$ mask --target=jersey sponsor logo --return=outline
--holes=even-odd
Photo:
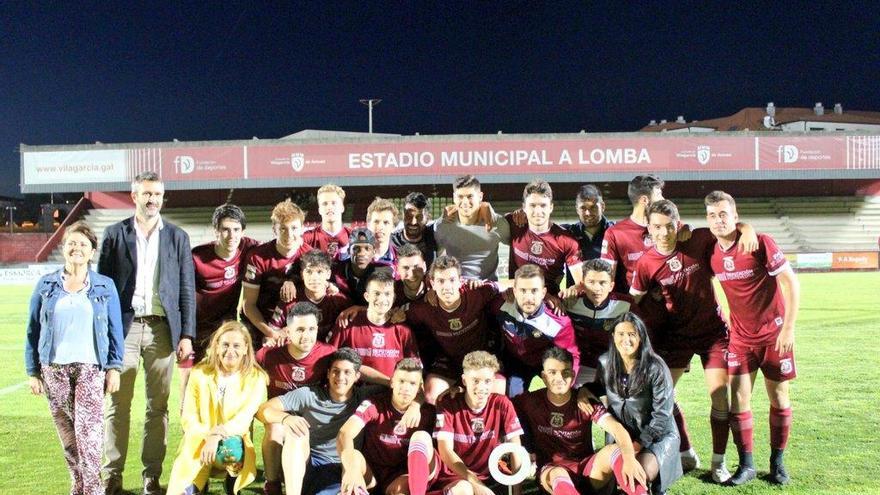
[[[378,348],[386,347],[385,346],[385,335],[381,333],[374,333],[372,337],[372,346]]]
[[[462,327],[462,323],[460,318],[455,318],[453,319],[449,319],[448,322],[450,330],[455,331],[459,331]]]
[[[676,258],[672,258],[666,262],[669,268],[672,272],[679,272],[682,268],[682,264],[680,259]]]
[[[791,358],[784,358],[780,360],[780,370],[781,374],[786,375],[792,373],[793,369],[793,364]]]
[[[564,422],[564,414],[557,412],[551,412],[550,419],[550,425],[555,428],[559,428],[563,426]]]
[[[393,433],[396,435],[401,436],[405,435],[407,433],[407,429],[405,425],[399,421],[396,421],[393,429]]]
[[[774,319],[774,323],[778,326],[782,326],[783,322],[783,318],[781,317],[777,317]]]
[[[294,366],[292,369],[292,377],[294,381],[303,382],[306,378],[306,371],[304,367]]]
[[[533,241],[531,244],[530,248],[530,252],[535,255],[537,256],[542,254],[544,246],[542,241]]]
[[[473,418],[471,421],[471,427],[474,434],[480,434],[484,431],[485,427],[483,418]]]
[[[735,269],[734,260],[732,256],[727,256],[723,257],[723,266],[726,271],[734,271]]]
[[[245,279],[250,280],[254,280],[256,277],[256,268],[253,264],[248,264],[246,268],[246,270]]]

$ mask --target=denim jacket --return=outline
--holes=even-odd
[[[124,349],[124,337],[118,293],[112,280],[89,269],[89,279],[88,298],[93,307],[94,345],[101,369],[121,369]],[[53,321],[55,304],[63,294],[62,269],[43,276],[37,283],[31,298],[25,351],[25,361],[26,371],[29,376],[40,376],[40,364],[49,364],[48,358],[54,345],[53,338]]]

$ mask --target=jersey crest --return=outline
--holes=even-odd
[[[327,251],[330,256],[333,257],[335,256],[338,250],[339,245],[338,242],[334,241],[327,244]]]
[[[462,323],[460,318],[455,318],[453,319],[449,319],[448,322],[450,330],[457,331],[461,330],[462,326]]]
[[[301,382],[306,379],[306,371],[304,367],[296,366],[292,368],[292,377],[294,381]]]
[[[472,431],[476,434],[480,434],[484,431],[485,427],[483,418],[478,417],[471,420],[471,425]]]
[[[551,412],[550,421],[550,425],[555,428],[559,428],[563,426],[564,422],[564,414],[557,412]]]
[[[682,269],[682,265],[681,261],[677,258],[673,258],[669,260],[668,259],[667,264],[669,268],[672,272],[678,272]]]
[[[224,279],[228,280],[231,279],[235,278],[236,274],[236,268],[233,264],[233,266],[229,266],[225,268],[224,273]]]
[[[734,271],[735,269],[734,260],[732,256],[727,256],[723,257],[723,266],[726,271]]]
[[[405,425],[399,421],[397,421],[394,426],[393,433],[398,436],[402,436],[406,435],[407,429]]]
[[[543,251],[543,246],[544,248],[543,242],[539,241],[533,241],[531,244],[530,248],[530,252],[535,255],[541,255]]]
[[[385,335],[381,333],[375,333],[372,337],[372,346],[377,348],[381,348],[385,347]]]

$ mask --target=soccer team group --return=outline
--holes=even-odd
[[[601,192],[591,184],[581,187],[575,200],[579,221],[568,226],[552,223],[553,197],[550,185],[537,179],[524,187],[522,209],[501,216],[484,199],[478,178],[462,175],[452,185],[453,202],[438,219],[431,221],[426,195],[410,192],[401,213],[391,200],[376,198],[366,211],[366,227],[350,228],[342,223],[345,191],[329,184],[316,191],[321,225],[304,231],[305,213],[288,199],[272,209],[273,239],[262,244],[245,236],[246,219],[240,208],[228,203],[217,208],[212,219],[217,241],[192,248],[195,318],[190,322],[184,307],[179,340],[192,342],[178,357],[185,395],[197,393],[186,377],[220,350],[209,345],[212,333],[226,321],[238,319],[249,328],[248,350],[268,377],[268,398],[254,415],[265,427],[262,448],[266,494],[287,493],[488,494],[497,482],[490,473],[490,454],[504,442],[524,445],[537,464],[536,479],[543,489],[554,494],[593,493],[663,493],[682,473],[700,466],[673,387],[699,355],[711,404],[712,480],[740,486],[755,478],[750,398],[757,371],[762,371],[770,404],[770,482],[788,483],[783,457],[792,421],[788,382],[795,378],[794,329],[798,303],[798,278],[773,240],[738,220],[734,197],[716,190],[705,198],[708,229],[682,225],[675,203],[662,198],[663,181],[647,174],[630,181],[631,216],[615,223],[606,220]],[[139,176],[132,187],[139,216],[164,188],[156,176]],[[509,245],[509,280],[497,280],[500,243]],[[505,477],[517,472],[524,460],[516,453],[504,457],[498,469]],[[731,433],[740,458],[732,476],[723,458]],[[718,279],[730,305],[725,319],[714,293],[713,277]],[[606,445],[593,447],[592,423],[606,431]],[[183,491],[197,494],[206,476]],[[243,463],[238,461],[228,472],[233,476]]]

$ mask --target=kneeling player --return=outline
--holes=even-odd
[[[410,440],[409,469],[409,486],[411,495],[423,495],[428,487],[451,495],[460,494],[491,495],[493,491],[485,484],[490,477],[489,458],[492,450],[505,441],[518,445],[523,432],[511,401],[505,396],[491,392],[499,366],[497,358],[485,351],[475,351],[464,356],[462,379],[466,393],[441,399],[437,405],[437,415],[434,435],[437,440],[439,463],[426,435],[416,435]],[[511,465],[515,471],[519,465],[519,459],[513,458]],[[429,476],[428,472],[437,474]]]
[[[342,486],[341,493],[345,495],[362,493],[368,489],[380,495],[408,494],[408,477],[406,473],[407,455],[410,438],[415,432],[430,432],[433,426],[434,410],[430,405],[422,405],[419,424],[414,427],[406,427],[403,415],[414,402],[422,385],[422,366],[417,358],[405,358],[397,362],[391,378],[391,390],[363,402],[341,428],[337,437],[337,446],[343,466]],[[355,438],[364,430],[363,447],[359,450],[355,448]]]
[[[539,479],[542,487],[548,492],[557,495],[575,495],[579,493],[593,492],[603,488],[615,477],[620,488],[629,495],[646,493],[646,474],[636,459],[633,444],[627,430],[599,404],[595,404],[591,414],[584,413],[579,407],[570,387],[574,380],[573,357],[571,353],[558,347],[550,347],[543,356],[541,377],[547,388],[518,396],[515,401],[530,447],[535,453],[540,475]],[[598,453],[592,450],[591,423],[596,423],[615,438],[616,443],[604,446]]]

